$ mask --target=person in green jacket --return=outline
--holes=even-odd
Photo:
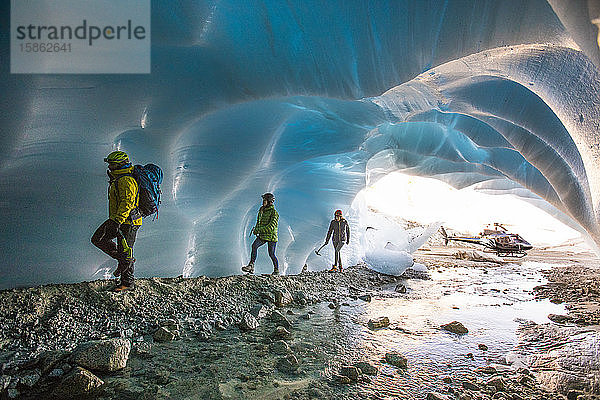
[[[252,274],[254,271],[254,263],[256,259],[258,248],[268,242],[268,253],[273,263],[274,269],[272,275],[279,275],[278,260],[275,255],[275,249],[278,238],[277,233],[279,216],[274,207],[274,195],[271,193],[266,193],[262,195],[262,205],[258,213],[256,225],[252,228],[252,232],[257,236],[252,245],[251,256],[250,263],[246,266],[242,267],[242,271]]]
[[[134,265],[133,248],[137,231],[142,224],[142,215],[138,208],[139,196],[138,184],[132,175],[133,167],[127,154],[121,151],[113,151],[104,160],[108,165],[109,186],[108,190],[109,210],[109,218],[96,230],[91,239],[92,243],[106,254],[118,261],[118,265],[113,274],[122,278],[120,284],[114,291],[120,291],[132,288],[134,284]],[[115,245],[114,239],[118,239]]]

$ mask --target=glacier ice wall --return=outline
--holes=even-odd
[[[287,272],[298,272],[307,260],[312,268],[321,268],[325,258],[315,258],[313,250],[322,243],[333,209],[342,208],[355,228],[360,225],[360,213],[351,207],[358,192],[367,184],[394,170],[441,179],[459,188],[475,184],[484,191],[516,194],[532,202],[599,243],[599,83],[597,47],[590,26],[591,2],[578,1],[578,8],[587,7],[584,17],[558,0],[513,2],[483,1],[279,1],[152,1],[152,73],[148,75],[10,75],[8,62],[0,62],[0,199],[1,236],[0,288],[39,283],[86,280],[103,275],[113,264],[88,242],[93,231],[106,217],[106,182],[103,159],[114,147],[128,152],[136,163],[156,162],[165,172],[160,220],[145,222],[136,242],[137,275],[224,275],[238,272],[248,258],[249,234],[263,192],[274,191],[280,217],[278,255]],[[9,60],[9,9],[4,1],[0,15],[0,47],[3,60]],[[347,252],[348,262],[358,261],[362,253],[359,228]],[[261,251],[256,269],[266,273],[270,261]]]

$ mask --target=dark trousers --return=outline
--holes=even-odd
[[[121,224],[119,229],[112,229],[113,224],[109,221],[106,221],[96,230],[91,239],[92,244],[93,244],[105,253],[119,262],[118,267],[121,271],[121,284],[127,286],[133,285],[134,279],[133,247],[135,242],[137,231],[140,225]],[[118,239],[115,245],[114,239]]]
[[[342,268],[342,261],[340,251],[343,246],[344,246],[344,242],[335,242],[336,241],[332,242],[333,246],[334,246],[335,258],[334,266],[335,265],[339,267]]]
[[[257,237],[252,245],[251,256],[250,262],[253,263],[255,262],[257,256],[257,252],[258,248],[268,242],[268,252],[269,256],[273,262],[274,270],[278,270],[278,260],[275,255],[275,251],[277,242],[269,241],[265,241]]]

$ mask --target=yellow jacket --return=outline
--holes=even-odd
[[[108,191],[109,209],[109,218],[120,224],[125,224],[142,225],[142,217],[132,221],[129,217],[130,212],[138,206],[139,200],[138,189],[138,184],[132,176],[128,175],[122,176],[125,174],[131,174],[133,166],[122,169],[109,171],[110,182]]]

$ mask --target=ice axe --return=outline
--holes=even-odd
[[[315,252],[318,256],[322,256],[321,255],[319,252],[321,249],[327,245],[327,243],[324,244],[317,250]]]

